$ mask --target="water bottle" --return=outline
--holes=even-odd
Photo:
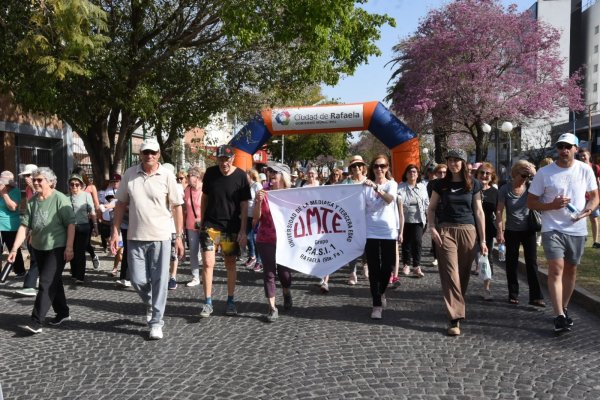
[[[506,259],[506,249],[505,244],[501,243],[498,247],[498,257],[499,261],[504,262]]]
[[[580,213],[580,212],[572,203],[568,203],[567,208],[569,211],[570,216],[572,220],[575,220],[578,216]]]

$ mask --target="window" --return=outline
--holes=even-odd
[[[597,92],[598,86],[597,82],[596,84],[595,82],[593,85],[593,92]]]
[[[594,29],[594,34],[598,34],[600,31],[600,26],[596,25]]]
[[[593,72],[597,73],[598,71],[598,64],[595,64],[593,68]]]
[[[594,47],[594,53],[597,54],[598,52],[599,47],[600,46],[596,45]]]

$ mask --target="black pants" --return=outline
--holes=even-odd
[[[121,232],[123,244],[123,248],[121,266],[120,274],[119,279],[122,280],[129,280],[127,276],[128,264],[128,246],[127,233],[127,229],[121,229]]]
[[[13,272],[18,275],[25,272],[24,262],[22,254],[20,247],[17,251],[15,260],[13,264]],[[3,241],[6,245],[8,250],[11,251],[13,247],[16,236],[17,231],[2,231],[1,236]]]
[[[370,239],[368,238],[366,242],[365,251],[368,265],[370,289],[373,301],[373,306],[378,307],[382,306],[381,295],[384,294],[389,282],[390,277],[395,266],[396,260],[396,240],[392,239]]]
[[[27,242],[27,248],[29,252],[30,256],[30,264],[29,269],[25,277],[23,288],[37,288],[37,282],[39,275],[38,265],[37,264],[34,251],[29,242]]]
[[[509,299],[518,299],[519,294],[518,271],[519,245],[523,246],[529,292],[529,299],[530,301],[543,299],[537,273],[536,234],[534,231],[512,231],[508,230],[505,232],[506,258],[506,268]]]
[[[85,252],[89,243],[90,231],[90,227],[88,223],[83,224],[77,224],[73,245],[74,257],[70,262],[71,270],[71,274],[73,278],[83,281],[85,277],[86,259]]]
[[[93,223],[90,219],[89,224],[90,228],[87,246],[85,250],[89,253],[92,260],[96,258],[96,256],[94,248],[91,241],[92,232],[94,227],[93,224]]]
[[[53,308],[58,317],[65,317],[69,315],[69,309],[67,305],[62,278],[62,274],[65,266],[64,256],[65,246],[46,251],[33,249],[39,272],[39,286],[32,313],[32,319],[36,322],[43,323],[46,315],[50,308]]]
[[[402,255],[403,265],[410,265],[411,258],[412,256],[412,264],[415,268],[421,265],[422,244],[423,228],[423,223],[405,223],[403,229]]]

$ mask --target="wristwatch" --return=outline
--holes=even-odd
[[[173,233],[172,236],[172,240],[176,240],[178,238],[182,239],[184,238],[184,234],[182,233],[176,234],[178,233]]]

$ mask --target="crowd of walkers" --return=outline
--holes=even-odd
[[[66,262],[74,284],[86,283],[86,251],[90,256],[94,270],[100,263],[90,238],[98,235],[103,249],[114,254],[113,276],[120,287],[134,287],[146,307],[150,339],[161,339],[168,290],[177,290],[177,266],[187,247],[191,272],[187,287],[202,286],[201,319],[213,315],[212,286],[217,253],[223,258],[227,274],[226,315],[237,315],[235,296],[238,262],[262,274],[266,305],[265,320],[272,323],[278,319],[276,281],[281,285],[284,311],[292,310],[292,270],[276,263],[277,237],[269,203],[269,191],[322,185],[316,168],[294,171],[284,163],[270,162],[261,170],[252,169],[246,172],[234,166],[235,151],[225,144],[216,150],[217,164],[204,171],[195,166],[186,171],[177,171],[169,164],[161,164],[158,142],[148,139],[142,144],[139,164],[111,177],[108,187],[99,191],[82,169],[75,169],[68,179],[69,194],[56,191],[57,178],[51,169],[28,164],[20,174],[26,185],[27,205],[22,216],[18,215],[21,193],[10,170],[0,173],[0,226],[3,242],[9,250],[8,261],[14,263],[14,273],[25,280],[19,294],[37,297],[27,330],[39,334],[45,322],[56,326],[71,318],[62,280]],[[600,178],[597,167],[589,163],[589,153],[572,134],[562,134],[556,143],[557,159],[537,171],[532,163],[521,159],[512,165],[510,180],[498,189],[498,177],[493,165],[487,162],[470,164],[464,149],[448,149],[445,164],[430,165],[423,175],[418,165],[408,164],[399,183],[392,178],[389,158],[381,153],[367,163],[360,155],[351,156],[346,169],[333,169],[323,185],[360,184],[364,186],[366,226],[365,254],[350,263],[349,285],[357,285],[361,263],[370,288],[372,304],[371,319],[383,319],[388,286],[399,287],[401,275],[422,278],[423,234],[429,230],[432,240],[433,266],[438,269],[443,300],[448,315],[447,335],[461,335],[460,323],[466,316],[465,296],[471,275],[484,274],[482,297],[492,301],[491,273],[480,270],[481,260],[486,261],[492,274],[494,241],[505,259],[509,304],[519,305],[518,252],[523,247],[530,306],[546,307],[537,273],[536,249],[540,235],[549,269],[548,288],[555,316],[555,332],[569,331],[574,323],[567,311],[587,234],[586,217],[593,219],[593,248],[597,246],[598,185]],[[26,243],[30,256],[30,267],[26,271],[21,245]],[[329,275],[320,281],[321,293],[329,293]],[[55,312],[54,319],[44,319],[51,306]],[[247,260],[240,259],[245,249]]]

